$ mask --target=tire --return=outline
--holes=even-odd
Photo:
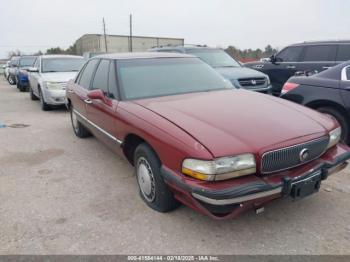
[[[16,83],[15,79],[10,75],[9,74],[7,81],[8,79],[9,84],[11,85],[15,85]]]
[[[337,120],[340,125],[342,130],[341,139],[344,143],[349,144],[350,141],[349,136],[349,126],[344,115],[336,109],[331,107],[321,107],[316,110],[322,113],[328,114],[332,116]]]
[[[38,98],[33,92],[32,88],[29,86],[29,95],[31,100],[34,100],[32,101],[38,100]]]
[[[173,193],[169,189],[165,183],[161,175],[160,171],[161,163],[155,153],[150,146],[145,143],[141,143],[136,149],[134,155],[134,161],[136,176],[140,192],[140,195],[144,202],[151,208],[157,211],[165,213],[173,210],[177,208],[180,204],[174,197]]]
[[[76,136],[80,138],[85,138],[91,136],[91,134],[80,122],[77,118],[77,117],[73,110],[73,106],[71,106],[70,109],[71,122],[73,130]]]
[[[50,110],[50,107],[45,101],[40,88],[38,89],[39,93],[39,97],[41,108],[43,111],[47,111]]]
[[[17,87],[20,91],[21,92],[26,92],[27,90],[28,89],[24,86],[22,86],[17,80]]]

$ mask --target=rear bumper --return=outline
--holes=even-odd
[[[260,207],[274,199],[290,195],[294,184],[309,179],[316,175],[320,176],[323,181],[329,176],[345,168],[347,164],[346,162],[350,157],[350,152],[346,146],[342,145],[338,145],[328,153],[316,160],[304,166],[265,177],[252,176],[248,178],[249,176],[231,180],[224,182],[211,182],[210,186],[207,182],[196,182],[191,179],[185,179],[166,168],[162,166],[162,174],[166,182],[173,190],[177,198],[182,202],[200,212],[215,218],[228,218],[233,217],[246,210]]]

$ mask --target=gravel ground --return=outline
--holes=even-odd
[[[0,129],[0,254],[255,254],[350,254],[350,178],[348,169],[324,181],[320,192],[300,201],[292,202],[288,199],[279,200],[267,206],[265,212],[259,215],[249,212],[236,219],[225,221],[216,221],[196,213],[187,207],[181,207],[176,211],[165,214],[158,213],[148,208],[139,197],[133,169],[127,162],[115,155],[95,138],[81,139],[76,138],[71,129],[69,114],[63,109],[44,112],[40,110],[39,103],[30,100],[28,93],[20,93],[14,86],[10,86],[1,77],[0,84],[0,122],[8,126]]]

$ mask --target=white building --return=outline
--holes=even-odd
[[[139,52],[146,51],[152,47],[166,45],[184,45],[184,39],[180,38],[149,37],[139,36],[132,36],[132,52]],[[103,34],[86,34],[81,37],[75,42],[76,46],[77,54],[82,55],[87,52],[95,53],[106,52],[105,38]],[[129,36],[117,35],[107,35],[107,53],[124,52],[129,52],[131,47],[131,42]]]

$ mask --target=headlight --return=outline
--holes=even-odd
[[[184,159],[182,167],[182,172],[187,175],[201,180],[213,181],[216,180],[223,180],[242,176],[254,173],[256,172],[256,164],[255,159],[253,154],[243,154],[238,156],[217,158],[217,159],[211,161],[192,159]]]
[[[327,149],[332,147],[336,145],[340,140],[341,136],[341,127],[339,127],[329,132],[329,138],[330,136],[328,147],[327,145]]]
[[[46,82],[46,88],[49,90],[62,90],[62,85],[61,87],[60,83],[54,82]]]
[[[265,76],[267,77],[267,85],[270,85],[271,83],[269,76]]]

